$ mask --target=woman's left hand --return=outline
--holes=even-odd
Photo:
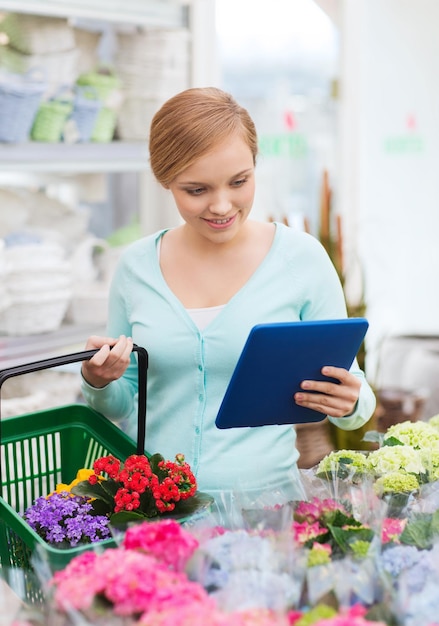
[[[340,368],[331,366],[326,366],[322,368],[322,375],[341,381],[338,383],[327,381],[318,381],[306,380],[302,381],[301,386],[302,391],[296,393],[294,396],[295,401],[298,405],[312,409],[332,417],[344,417],[353,413],[358,400],[361,384],[361,380],[344,368]]]

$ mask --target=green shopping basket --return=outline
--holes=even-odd
[[[146,410],[146,379],[148,363],[148,354],[146,350],[135,345],[132,349],[137,353],[139,389],[138,408],[138,430],[137,443],[133,441],[108,419],[84,404],[74,404],[0,420],[1,434],[1,480],[0,513],[0,559],[2,567],[17,568],[33,573],[32,554],[37,550],[38,554],[49,567],[51,572],[64,568],[73,557],[87,550],[98,548],[115,547],[114,539],[103,540],[97,544],[88,544],[66,549],[57,548],[47,543],[23,520],[22,515],[35,498],[47,495],[60,483],[69,483],[75,478],[79,468],[91,468],[94,461],[101,456],[111,454],[124,461],[130,454],[149,454],[144,451]],[[98,350],[89,350],[34,362],[0,371],[0,388],[6,378],[90,359]],[[31,602],[42,599],[40,590],[30,589],[26,599]]]

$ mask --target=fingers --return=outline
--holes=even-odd
[[[295,394],[294,398],[297,404],[335,417],[343,417],[352,413],[358,400],[361,384],[360,380],[346,369],[327,366],[322,369],[322,373],[326,376],[337,380],[340,382],[325,381],[316,381],[306,380],[301,383],[302,391]]]
[[[98,350],[90,360],[82,362],[82,373],[86,381],[94,387],[102,388],[111,382],[121,377],[130,363],[130,359],[133,347],[133,340],[122,335],[117,339],[106,337],[91,336],[86,345],[88,349],[97,348]]]
[[[111,346],[115,345],[118,340],[114,338],[110,337],[105,337],[93,335],[89,337],[86,343],[85,349],[88,350],[94,349],[98,349],[106,345]]]

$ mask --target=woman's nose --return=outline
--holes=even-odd
[[[220,215],[227,215],[232,207],[232,203],[227,193],[220,193],[215,195],[210,204],[210,210],[213,214]]]

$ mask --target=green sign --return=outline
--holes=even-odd
[[[417,154],[424,152],[424,142],[421,136],[411,134],[409,135],[396,135],[387,137],[384,141],[384,151],[388,154],[394,155]]]
[[[300,159],[305,157],[308,153],[308,143],[306,138],[303,134],[295,133],[280,133],[282,134],[268,135],[262,135],[259,139],[259,148],[262,155],[272,157],[287,157],[295,159]]]

